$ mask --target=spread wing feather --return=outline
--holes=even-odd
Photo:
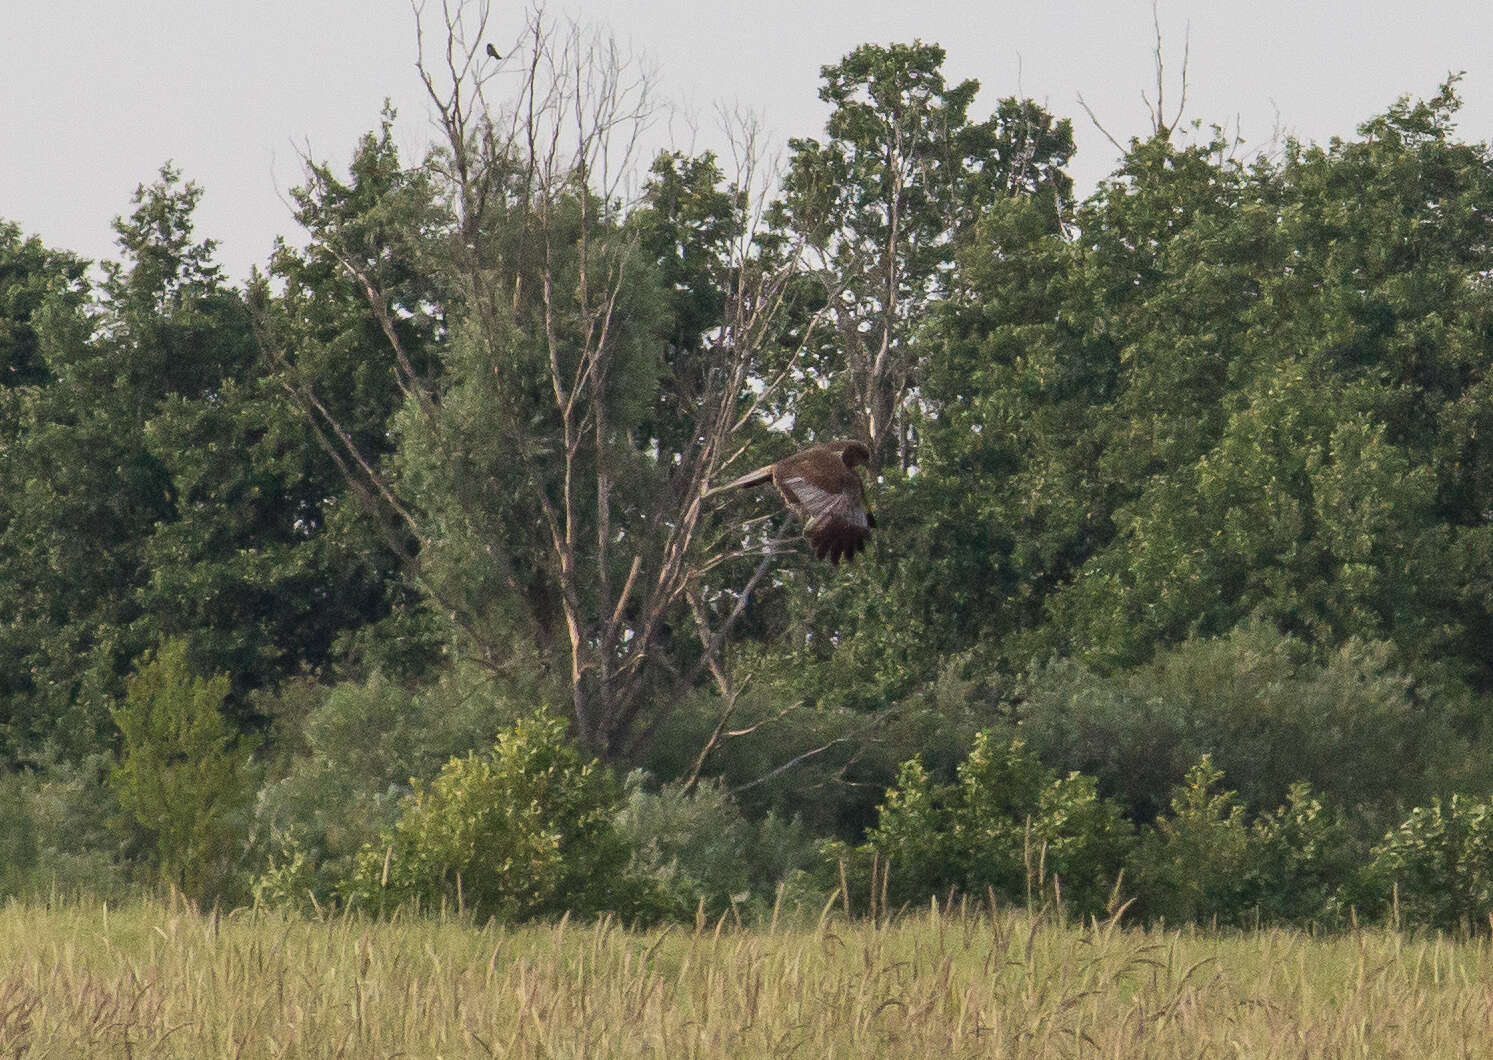
[[[863,527],[867,525],[867,512],[849,492],[827,490],[800,476],[786,477],[783,484],[792,492],[807,526],[813,526],[835,518]]]
[[[801,475],[788,474],[776,481],[780,491],[804,522],[804,532],[819,559],[827,558],[837,567],[842,558],[850,561],[865,548],[873,522],[859,495],[858,481],[852,486],[848,479],[844,489],[829,490]]]
[[[803,524],[803,532],[818,557],[838,565],[842,559],[851,560],[866,547],[875,519],[865,506],[863,483],[853,467],[867,462],[867,449],[858,443],[841,442],[813,447],[771,465],[763,466],[724,485],[706,491],[707,496],[735,489],[772,483]]]

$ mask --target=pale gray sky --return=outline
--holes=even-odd
[[[399,143],[412,160],[428,138],[425,104],[414,71],[413,17],[407,0],[9,0],[6,32],[0,36],[0,215],[49,243],[94,258],[115,256],[110,219],[127,211],[130,193],[170,158],[205,189],[198,233],[219,239],[222,260],[236,281],[265,261],[276,233],[301,243],[282,193],[299,179],[298,149],[343,164],[359,134],[374,127],[385,96],[400,109]],[[1072,169],[1082,192],[1111,169],[1115,152],[1077,106],[1079,92],[1121,141],[1147,127],[1140,93],[1153,85],[1150,0],[938,2],[814,0],[553,0],[548,10],[606,26],[656,65],[661,94],[700,116],[700,146],[710,146],[711,111],[717,100],[756,111],[775,140],[821,133],[825,111],[817,96],[818,70],[863,41],[935,41],[946,47],[948,78],[978,77],[982,85],[976,117],[1018,90],[1075,121],[1079,153]],[[1449,70],[1465,70],[1461,132],[1467,140],[1488,140],[1493,122],[1493,4],[1474,2],[1161,0],[1160,16],[1170,72],[1177,75],[1190,26],[1189,117],[1239,126],[1250,144],[1264,144],[1277,124],[1307,141],[1343,135],[1401,95],[1430,96]],[[493,39],[501,46],[522,28],[523,8],[495,6]]]

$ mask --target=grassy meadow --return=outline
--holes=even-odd
[[[1319,938],[1279,930],[1225,935],[1062,923],[1023,912],[925,911],[878,924],[828,919],[747,929],[724,923],[633,932],[608,923],[482,928],[456,917],[375,922],[352,917],[320,921],[255,910],[214,917],[168,902],[10,904],[0,911],[0,1055],[11,1057],[146,1056],[626,1056],[687,1057],[1042,1056],[1485,1057],[1493,1034],[1493,953],[1488,942],[1411,937],[1379,930]]]

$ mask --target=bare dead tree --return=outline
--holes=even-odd
[[[1189,83],[1190,45],[1190,25],[1184,34],[1183,55],[1179,80],[1178,103],[1175,112],[1168,118],[1165,104],[1166,82],[1164,43],[1159,17],[1159,0],[1153,0],[1152,7],[1153,39],[1153,69],[1155,81],[1155,101],[1143,89],[1140,96],[1145,105],[1152,136],[1167,139],[1179,126],[1185,112]],[[1077,101],[1095,127],[1122,156],[1127,150],[1102,122],[1080,92]]]
[[[1188,74],[1190,54],[1190,26],[1184,35],[1184,47],[1179,86],[1179,100],[1175,114],[1168,120],[1166,116],[1165,99],[1165,74],[1163,40],[1159,19],[1159,0],[1153,0],[1152,7],[1154,42],[1154,68],[1156,88],[1156,97],[1154,105],[1143,91],[1142,98],[1149,109],[1153,134],[1158,137],[1165,138],[1170,136],[1180,122],[1185,111],[1188,86]]]
[[[801,264],[794,253],[766,261],[752,249],[767,186],[753,130],[746,128],[734,143],[742,201],[742,230],[717,272],[725,308],[714,331],[703,338],[692,380],[679,380],[672,398],[690,423],[689,440],[660,488],[644,496],[625,494],[618,482],[641,445],[612,420],[625,296],[639,257],[626,191],[653,108],[651,79],[611,39],[571,24],[551,25],[537,12],[497,66],[485,48],[492,21],[489,3],[442,0],[438,17],[417,3],[418,70],[433,109],[439,144],[425,164],[450,210],[449,246],[440,264],[457,296],[458,312],[499,385],[488,413],[520,486],[522,506],[536,515],[543,586],[532,616],[540,651],[552,647],[544,613],[556,612],[573,724],[577,735],[608,759],[627,755],[679,696],[649,693],[690,685],[709,674],[730,704],[736,687],[721,658],[732,628],[767,569],[765,558],[739,588],[717,583],[736,557],[769,552],[771,545],[713,531],[702,503],[708,484],[743,453],[766,405],[795,368],[815,320],[773,378],[762,377],[763,348],[780,340],[778,324]],[[429,543],[438,533],[402,494],[396,477],[367,456],[312,390],[291,376],[286,384],[368,511],[394,538]],[[455,455],[464,440],[447,426],[441,384],[420,372],[401,342],[393,299],[364,255],[343,244],[343,233],[329,228],[312,235],[361,290],[391,350],[409,405]],[[489,638],[460,595],[422,581],[477,646],[479,659],[496,668],[504,664],[503,645]],[[670,615],[687,611],[693,619],[701,657],[692,667],[678,668],[660,644]],[[512,335],[525,327],[540,356],[542,383],[516,377]],[[490,547],[500,578],[521,598],[519,579],[497,543]],[[488,100],[500,76],[518,80],[502,106]],[[417,549],[400,550],[419,577]],[[712,609],[703,601],[722,597],[736,603]]]

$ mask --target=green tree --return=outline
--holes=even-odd
[[[0,752],[8,758],[32,724],[31,699],[47,693],[47,681],[36,681],[35,653],[48,642],[47,627],[54,612],[47,607],[46,577],[30,564],[42,556],[38,538],[49,496],[34,479],[40,467],[31,454],[32,432],[46,416],[45,386],[50,380],[49,349],[59,342],[61,332],[86,330],[82,309],[90,295],[85,276],[86,263],[69,254],[47,248],[36,237],[22,239],[18,226],[0,221]]]
[[[134,659],[161,637],[186,637],[199,665],[230,674],[235,724],[254,725],[245,695],[305,666],[325,665],[340,635],[384,614],[391,567],[357,534],[330,534],[326,514],[343,507],[346,490],[263,361],[244,301],[222,278],[211,241],[195,239],[193,215],[203,191],[168,164],[157,181],[137,188],[130,216],[115,221],[124,260],[107,264],[97,300],[87,303],[65,283],[30,316],[29,324],[44,371],[38,383],[3,390],[6,444],[0,522],[0,611],[6,667],[0,682],[0,721],[10,753],[28,753],[49,740],[76,757],[108,742],[107,700],[117,695]]]
[[[774,224],[797,233],[816,254],[835,319],[835,349],[821,349],[812,376],[829,389],[804,388],[798,415],[825,432],[851,431],[871,443],[873,472],[885,466],[907,468],[915,459],[908,404],[922,373],[914,328],[931,301],[950,290],[954,249],[985,207],[1003,197],[1025,194],[1043,199],[1051,217],[1066,209],[1072,182],[1062,170],[1073,150],[1071,127],[1030,100],[1005,99],[990,118],[975,122],[968,114],[980,84],[972,79],[949,86],[941,72],[945,52],[935,44],[863,45],[821,72],[820,98],[831,107],[824,140],[794,139],[783,194],[774,209]],[[834,411],[838,406],[852,410],[848,419]]]
[[[338,567],[356,565],[356,557],[328,555],[305,495],[325,485],[305,482],[311,447],[290,402],[266,378],[244,299],[222,277],[212,240],[195,241],[193,216],[203,191],[167,166],[158,182],[139,191],[133,215],[117,225],[129,265],[110,264],[105,285],[109,325],[103,348],[111,383],[133,405],[139,462],[163,497],[161,515],[139,541],[139,580],[132,594],[132,636],[144,644],[160,637],[185,637],[204,667],[228,673],[233,683],[233,711],[245,722],[244,692],[273,683],[303,665],[324,663],[338,626],[363,621],[346,609]]]
[[[1055,650],[1112,671],[1144,663],[1165,645],[1225,633],[1250,616],[1262,617],[1326,654],[1350,639],[1393,643],[1410,671],[1448,705],[1462,699],[1459,682],[1487,688],[1485,658],[1472,646],[1485,631],[1486,529],[1468,506],[1485,491],[1476,454],[1484,443],[1487,285],[1488,150],[1455,138],[1455,85],[1422,102],[1402,100],[1348,138],[1318,148],[1291,144],[1280,161],[1239,165],[1223,136],[1184,146],[1164,135],[1133,143],[1114,175],[1074,211],[1069,239],[1024,197],[987,208],[958,257],[959,289],[935,307],[926,334],[918,475],[896,499],[908,561],[897,555],[879,607],[890,619],[869,628],[908,671],[930,675],[928,643],[977,652],[1004,670],[1020,670]]]
[[[109,729],[105,700],[119,691],[119,680],[149,641],[138,641],[128,628],[139,614],[132,595],[143,579],[142,542],[153,526],[173,512],[169,481],[159,461],[142,444],[143,409],[119,375],[116,354],[127,348],[112,335],[111,315],[62,292],[42,302],[29,320],[40,364],[35,385],[1,391],[8,415],[0,539],[0,610],[7,677],[2,678],[4,739],[9,754],[29,753],[49,738],[76,756],[101,746]]]
[[[995,557],[1010,533],[1002,525],[967,518],[991,493],[957,472],[928,479],[935,416],[958,416],[967,404],[962,395],[929,386],[940,367],[938,334],[929,324],[948,305],[970,302],[964,259],[991,254],[986,215],[1022,213],[1032,231],[1057,240],[1072,212],[1071,183],[1064,170],[1073,149],[1071,126],[1032,101],[1005,97],[983,121],[972,115],[979,83],[945,81],[941,47],[918,43],[862,46],[822,71],[821,98],[832,107],[823,140],[795,139],[782,194],[771,215],[775,228],[804,240],[809,279],[834,326],[803,351],[801,379],[781,413],[819,435],[854,434],[870,440],[878,479],[873,498],[882,524],[897,530],[876,539],[875,574],[788,582],[773,604],[777,623],[763,626],[780,635],[786,680],[807,702],[865,712],[884,708],[935,677],[943,651],[961,651],[979,640],[987,625],[985,610],[1005,610],[1021,580]]]
[[[312,387],[297,391],[303,407],[448,631],[450,648],[488,668],[498,682],[542,676],[567,701],[577,736],[609,761],[635,756],[659,720],[721,653],[720,627],[736,620],[740,567],[715,563],[736,544],[709,527],[700,495],[756,426],[758,352],[783,301],[786,269],[735,238],[751,215],[740,189],[721,185],[714,162],[665,161],[637,210],[627,206],[611,165],[641,102],[631,89],[595,99],[576,97],[598,84],[619,84],[614,51],[581,46],[582,31],[535,27],[540,50],[517,90],[520,126],[462,102],[478,70],[460,72],[451,96],[428,83],[447,135],[409,187],[425,186],[430,198],[398,195],[385,204],[404,240],[390,255],[419,262],[436,276],[431,305],[402,303],[398,279],[383,272],[383,255],[367,253],[366,224],[345,210],[307,213],[315,259],[335,261],[381,326],[402,398],[389,433],[397,450],[384,461]],[[417,361],[399,321],[422,313],[442,320],[445,337],[424,366]],[[556,68],[548,34],[565,33],[595,66],[593,79]],[[480,54],[453,15],[444,28],[452,47]],[[698,303],[703,269],[710,273],[722,304]],[[586,117],[581,129],[553,125],[572,106]],[[268,336],[290,362],[293,333]],[[529,106],[555,91],[572,104]],[[574,152],[540,149],[575,139]]]
[[[986,211],[959,259],[960,293],[937,306],[930,330],[923,459],[913,490],[921,496],[914,509],[930,513],[913,532],[931,561],[926,571],[911,566],[892,586],[900,606],[915,614],[938,614],[940,594],[953,591],[970,607],[950,635],[957,647],[997,644],[991,654],[1020,669],[1046,645],[1068,650],[1073,620],[1051,621],[1051,604],[1126,525],[1126,509],[1159,472],[1203,453],[1219,428],[1230,380],[1227,366],[1249,348],[1219,323],[1252,305],[1254,288],[1242,278],[1262,253],[1257,229],[1269,232],[1268,217],[1240,208],[1269,176],[1220,161],[1222,142],[1183,148],[1161,138],[1135,142],[1114,175],[1070,219],[1083,238],[1070,240],[1036,198],[1005,201]],[[1226,260],[1196,261],[1201,249]]]
[[[1457,142],[1451,134],[1458,101],[1450,83],[1429,102],[1402,101],[1361,127],[1359,139],[1310,148],[1293,145],[1279,168],[1257,167],[1210,211],[1172,211],[1187,220],[1185,232],[1114,245],[1113,259],[1158,296],[1138,304],[1146,342],[1122,351],[1114,402],[1095,414],[1099,437],[1113,439],[1098,478],[1126,483],[1132,495],[1113,511],[1114,538],[1093,553],[1053,603],[1050,643],[1069,645],[1108,665],[1128,665],[1193,632],[1220,632],[1253,612],[1328,646],[1352,637],[1394,640],[1421,677],[1487,680],[1473,644],[1487,627],[1487,611],[1464,593],[1485,583],[1483,533],[1464,505],[1483,488],[1465,462],[1478,437],[1485,349],[1487,215],[1479,206],[1493,192],[1485,148]],[[1172,321],[1190,322],[1215,355],[1171,335]],[[1149,273],[1133,269],[1138,256],[1170,267]]]
[[[1148,919],[1163,918],[1173,923],[1200,922],[1236,923],[1247,907],[1243,876],[1250,861],[1250,835],[1243,806],[1238,804],[1232,791],[1217,789],[1224,776],[1205,755],[1188,773],[1173,795],[1168,813],[1143,834],[1130,861],[1127,879],[1140,900],[1140,913]]]
[[[47,248],[37,237],[22,238],[19,225],[0,220],[0,388],[6,389],[43,383],[49,378],[33,319],[48,301],[59,299],[66,303],[79,304],[87,295],[86,262],[67,252]],[[0,423],[10,426],[10,420],[0,419]]]
[[[149,835],[162,880],[198,902],[236,897],[237,873],[247,840],[247,810],[255,789],[251,762],[254,743],[236,736],[221,711],[230,685],[225,675],[201,679],[190,670],[185,642],[172,639],[143,661],[137,673],[127,681],[124,702],[112,711],[121,739],[120,759],[110,778],[123,810]]]

